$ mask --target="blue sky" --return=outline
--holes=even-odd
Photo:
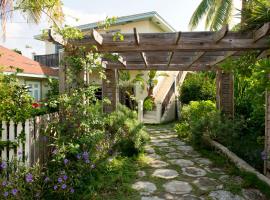
[[[122,16],[146,12],[152,11],[156,11],[170,24],[177,30],[186,31],[188,30],[188,26],[189,20],[193,12],[202,0],[75,0],[64,0],[64,11],[66,15],[66,23],[72,25],[76,25],[94,22],[97,21],[102,20],[107,16]],[[45,50],[44,43],[33,39],[33,36],[41,33],[41,30],[49,26],[44,18],[39,25],[33,24],[27,24],[25,19],[20,15],[15,13],[13,21],[7,24],[7,37],[5,43],[1,38],[0,44],[9,48],[16,48],[22,51],[25,56],[32,57],[32,53],[40,54],[44,54]],[[235,4],[239,9],[240,0],[235,0]],[[205,30],[202,23],[197,30]],[[77,22],[74,18],[80,19]]]

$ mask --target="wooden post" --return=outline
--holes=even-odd
[[[103,111],[106,113],[110,113],[116,110],[118,102],[119,102],[119,97],[118,78],[118,73],[116,69],[114,70],[106,69],[105,72],[106,76],[106,80],[103,80],[102,85],[102,97],[103,99],[106,98],[110,100],[111,104],[104,104],[103,107]]]
[[[234,78],[232,73],[227,73],[220,70],[218,70],[216,76],[216,85],[217,91],[216,104],[218,109],[222,111],[225,115],[231,118],[235,117],[234,116]]]
[[[64,51],[59,51],[59,93],[62,94],[66,92],[66,66],[61,63],[61,62],[64,57]]]
[[[270,177],[270,143],[270,91],[268,90],[266,90],[266,101],[265,118],[265,149],[264,154],[265,152],[265,158],[266,158],[264,162],[264,174],[268,177]],[[269,81],[270,79],[270,73],[269,75]]]

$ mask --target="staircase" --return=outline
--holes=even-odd
[[[176,116],[177,106],[177,96],[178,88],[182,83],[183,82],[186,75],[186,72],[172,71],[168,71],[170,72],[166,72],[168,76],[166,76],[162,79],[159,82],[157,86],[156,86],[154,90],[155,104],[155,109],[152,111],[145,111],[143,114],[143,122],[147,124],[157,124],[172,121],[174,120]]]

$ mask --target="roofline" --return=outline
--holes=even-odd
[[[2,72],[6,75],[11,75],[15,73],[17,74],[15,75],[21,77],[25,77],[40,78],[46,78],[50,77],[52,78],[59,79],[59,77],[57,76],[41,75],[39,74],[23,73],[9,72]]]
[[[155,18],[156,19],[164,25],[167,29],[169,31],[175,32],[176,30],[163,18],[155,11],[150,12],[142,13],[132,15],[124,16],[117,18],[115,23],[112,24],[112,26],[130,22],[131,21],[139,21],[143,19],[151,18]],[[75,27],[82,30],[86,30],[91,29],[99,27],[97,26],[103,21],[98,21],[100,22],[96,22],[82,25]]]
[[[162,17],[155,11],[151,11],[153,12],[148,12],[136,14],[132,15],[124,16],[117,18],[115,23],[112,24],[112,26],[117,25],[119,25],[127,23],[131,21],[140,21],[144,19],[149,19],[153,18],[160,22],[161,28],[166,32],[176,32],[176,29],[175,29]],[[97,21],[99,22],[90,23],[82,25],[77,26],[75,27],[84,31],[92,29],[97,28],[102,21]],[[41,37],[41,35],[36,35],[35,34],[34,39],[44,41]]]

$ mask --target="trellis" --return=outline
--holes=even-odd
[[[228,26],[225,26],[220,30],[216,32],[209,31],[199,32],[181,32],[159,33],[138,33],[135,27],[133,33],[123,33],[124,40],[117,39],[114,34],[100,34],[94,29],[90,35],[85,35],[83,39],[70,41],[69,42],[75,45],[86,47],[86,51],[91,49],[94,44],[98,52],[105,53],[113,53],[118,55],[119,59],[116,61],[109,60],[104,58],[104,62],[108,79],[110,84],[104,80],[103,87],[103,95],[109,98],[112,102],[111,106],[106,106],[105,111],[111,111],[116,108],[118,91],[117,86],[117,75],[116,71],[120,69],[129,70],[150,70],[173,71],[204,71],[211,70],[217,72],[217,107],[221,109],[224,113],[232,117],[234,112],[233,89],[233,75],[221,71],[218,66],[220,63],[228,58],[234,59],[243,55],[247,52],[254,51],[258,51],[258,58],[266,57],[270,55],[269,47],[269,41],[270,23],[266,23],[260,28],[256,30],[247,32],[235,32],[229,31]],[[265,150],[269,157],[270,153],[270,98],[269,92],[266,98],[266,113]],[[270,162],[265,160],[265,174],[270,176]],[[50,32],[50,38],[55,42],[61,43],[61,39],[59,40],[54,34]],[[65,82],[62,74],[60,77],[61,84],[60,88],[64,88]]]

